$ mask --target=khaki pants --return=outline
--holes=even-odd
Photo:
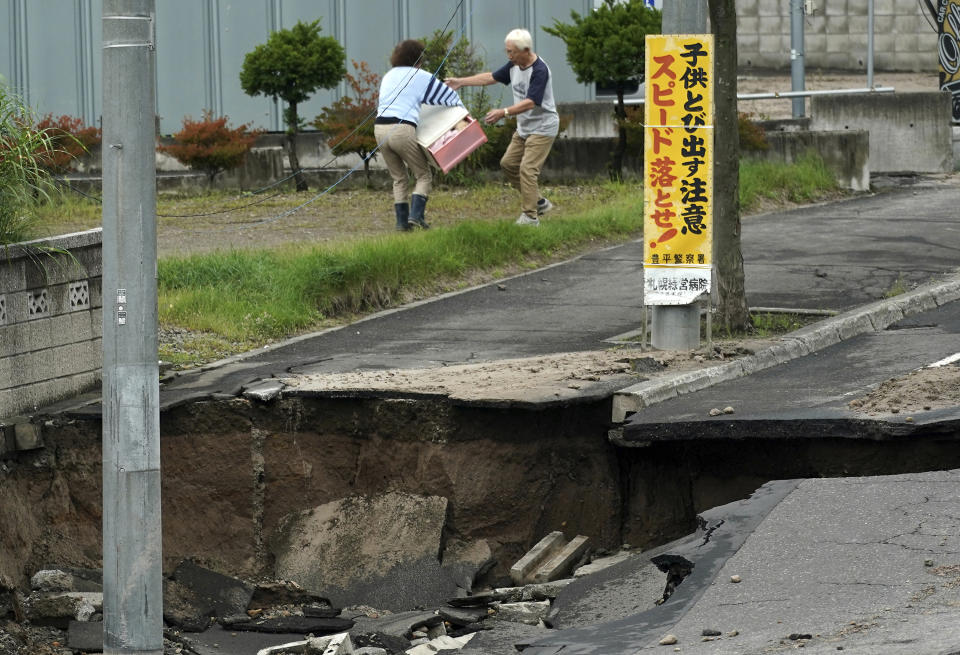
[[[393,182],[393,194],[395,203],[409,202],[409,191],[408,168],[413,174],[416,180],[413,193],[428,197],[432,187],[432,175],[427,158],[427,155],[416,139],[416,130],[413,126],[404,124],[383,124],[374,126],[375,137]]]
[[[534,219],[537,215],[537,203],[540,197],[538,186],[538,180],[542,166],[550,152],[554,137],[539,135],[533,135],[523,138],[514,133],[510,143],[500,162],[509,183],[520,191],[522,212]]]

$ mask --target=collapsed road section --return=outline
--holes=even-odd
[[[172,577],[185,560],[198,563],[215,572],[248,579],[288,579],[338,607],[365,605],[394,613],[446,605],[451,598],[476,596],[511,584],[510,569],[537,541],[554,532],[588,537],[591,551],[582,561],[619,550],[624,543],[648,550],[696,531],[698,512],[746,497],[769,480],[921,471],[960,467],[953,431],[912,428],[884,439],[819,431],[816,424],[793,421],[766,433],[697,436],[692,426],[687,439],[650,438],[648,433],[628,444],[623,433],[611,440],[611,390],[584,384],[577,398],[542,402],[472,402],[439,395],[388,392],[288,390],[267,400],[236,398],[191,402],[163,411],[161,425],[164,570]],[[34,572],[59,567],[95,569],[101,565],[101,424],[95,417],[61,414],[31,425],[16,448],[4,453],[0,489],[5,501],[0,509],[0,582],[5,589],[27,591]],[[674,598],[688,581],[668,565],[652,581],[649,603]]]

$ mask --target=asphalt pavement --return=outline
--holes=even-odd
[[[608,607],[633,602],[638,589],[630,577],[649,564],[649,555],[667,552],[694,565],[665,603],[632,616],[585,625],[581,617],[560,612],[553,631],[517,642],[526,655],[633,654],[648,651],[736,655],[791,652],[944,655],[960,651],[960,469],[891,475],[789,480],[767,483],[749,498],[704,512],[698,532],[595,579],[572,586],[556,601],[560,605]],[[723,440],[735,447],[746,440],[868,440],[922,450],[935,440],[952,452],[960,431],[960,407],[866,416],[849,405],[882,382],[934,364],[953,365],[960,349],[960,279],[957,275],[957,188],[922,183],[887,193],[750,219],[744,222],[743,245],[749,306],[839,310],[840,314],[789,336],[771,349],[722,368],[643,383],[620,391],[620,414],[627,418],[616,439],[621,446],[645,447],[656,442]],[[912,291],[887,298],[887,290],[905,283]],[[710,408],[731,407],[733,414],[710,415]],[[932,468],[957,466],[946,457]]]
[[[749,437],[761,429],[793,434],[814,425],[836,437],[908,440],[935,431],[953,440],[960,411],[948,407],[907,423],[903,415],[867,420],[851,413],[847,402],[887,379],[942,360],[960,350],[960,222],[960,180],[951,177],[903,178],[882,192],[744,219],[742,237],[747,300],[751,308],[834,310],[838,313],[742,361],[619,390],[617,406],[624,421],[617,440],[625,448],[661,440]],[[960,470],[881,476],[768,482],[749,499],[705,511],[702,530],[660,550],[686,557],[695,566],[666,603],[639,614],[606,622],[601,612],[584,621],[558,622],[554,631],[520,632],[514,641],[530,655],[625,654],[646,651],[696,653],[775,653],[803,646],[806,652],[943,655],[960,651]],[[639,328],[642,305],[642,244],[638,240],[505,280],[382,313],[343,327],[293,340],[171,380],[161,392],[161,408],[205,397],[239,394],[288,374],[422,367],[608,348],[610,339]],[[636,593],[627,569],[580,584],[557,600],[560,606],[588,598],[605,607]],[[709,417],[708,408],[731,405],[735,414]],[[463,652],[484,653],[484,632]],[[619,565],[627,568],[650,565],[642,558]],[[659,644],[667,634],[676,636],[676,644]],[[887,298],[898,287],[911,291]]]

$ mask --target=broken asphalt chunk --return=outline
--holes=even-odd
[[[482,621],[487,615],[487,611],[485,607],[474,607],[470,608],[440,608],[437,613],[443,620],[457,626],[465,626]]]
[[[269,582],[257,584],[249,603],[249,608],[265,608],[283,605],[305,605],[332,608],[329,599],[308,591],[293,581],[282,581],[280,582]],[[338,610],[330,616],[339,615]]]
[[[182,560],[172,575],[172,580],[189,590],[210,607],[216,616],[221,617],[245,613],[253,596],[254,586],[237,578],[225,575],[200,566],[190,560]]]
[[[273,618],[230,622],[228,626],[230,630],[237,631],[259,632],[275,634],[280,633],[305,634],[327,634],[343,632],[354,626],[354,621],[349,619],[335,618],[324,618],[301,616],[281,616]]]

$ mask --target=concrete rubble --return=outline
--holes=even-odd
[[[361,603],[392,611],[400,611],[419,606],[438,605],[447,598],[468,593],[478,577],[494,564],[490,547],[482,540],[466,543],[447,536],[449,505],[448,498],[391,492],[382,495],[345,498],[285,516],[269,546],[274,559],[274,572],[278,577],[297,580],[305,587],[316,590],[335,604],[345,606]]]
[[[201,655],[205,633],[213,627],[232,635],[253,631],[277,635],[278,644],[260,649],[256,655],[428,655],[453,652],[466,648],[477,633],[512,624],[547,626],[553,601],[574,577],[517,586],[462,590],[443,602],[404,611],[394,611],[362,605],[335,607],[329,599],[289,580],[250,582],[209,569],[192,560],[182,560],[164,581],[165,654]],[[98,570],[46,567],[32,575],[29,595],[8,587],[0,588],[0,617],[50,630],[50,643],[62,643],[61,650],[51,653],[95,653],[103,651],[102,574]],[[620,554],[595,560],[590,570],[597,570],[623,559]],[[585,549],[577,545],[581,560],[586,562]],[[18,652],[5,650],[0,639],[0,655]],[[290,634],[304,634],[303,639],[291,640]],[[565,565],[571,577],[575,572]]]

